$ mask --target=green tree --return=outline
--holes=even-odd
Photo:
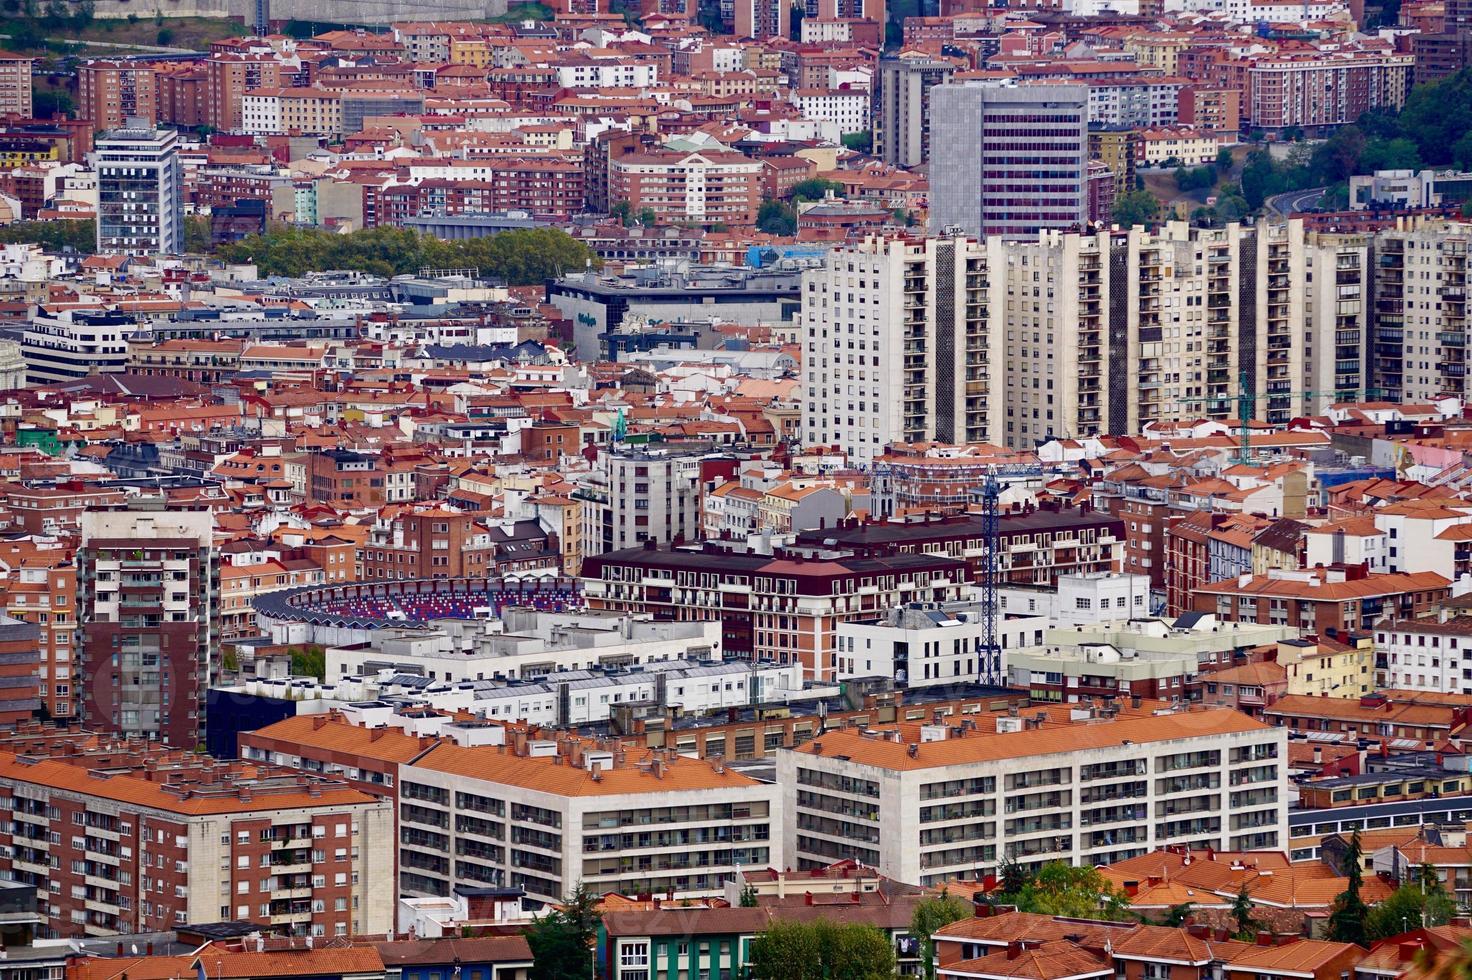
[[[1019,910],[1038,914],[1084,918],[1124,919],[1128,914],[1128,898],[1092,867],[1076,867],[1061,861],[1054,861],[1044,865],[1016,894],[1007,896],[1007,903],[1016,905]]]
[[[758,212],[757,223],[758,230],[774,235],[787,236],[795,234],[796,228],[796,213],[792,207],[782,202],[767,200],[762,203]]]
[[[68,248],[81,252],[93,253],[96,247],[96,221],[88,220],[21,221],[0,227],[0,243],[34,243],[49,251],[61,251]]]
[[[752,980],[893,980],[896,972],[895,950],[885,934],[876,928],[858,924],[839,924],[823,918],[810,923],[775,922],[753,940],[750,963]]]
[[[1359,171],[1360,159],[1366,144],[1366,134],[1356,125],[1342,127],[1314,150],[1311,165],[1318,180],[1325,182],[1333,182],[1343,180]]]
[[[1418,170],[1422,165],[1418,144],[1413,140],[1403,137],[1387,140],[1376,139],[1368,142],[1360,156],[1356,173],[1372,173],[1378,170],[1393,170],[1397,169]]]
[[[1179,904],[1170,908],[1163,921],[1163,925],[1180,928],[1186,925],[1193,910],[1193,904],[1188,901]]]
[[[71,95],[65,91],[53,89],[42,89],[34,92],[33,99],[33,114],[38,118],[51,118],[63,115],[70,116],[75,113],[75,103]]]
[[[1247,202],[1250,209],[1254,211],[1262,207],[1267,197],[1278,191],[1278,177],[1274,163],[1268,153],[1257,149],[1249,154],[1241,172],[1240,185],[1242,196]]]
[[[933,957],[934,953],[933,934],[950,923],[971,917],[973,912],[968,902],[943,890],[938,896],[924,899],[917,904],[912,915],[910,934],[920,943],[922,972],[925,977],[934,977]]]
[[[872,132],[867,130],[854,133],[842,134],[841,139],[842,145],[855,152],[866,154],[872,153]]]
[[[482,275],[501,279],[513,285],[531,285],[596,262],[587,246],[559,230],[550,228],[518,229],[480,238],[449,242],[405,229],[378,227],[342,235],[311,229],[272,226],[264,235],[253,235],[220,247],[216,256],[229,263],[255,263],[263,275],[297,276],[324,269],[349,269],[387,276],[416,273],[421,268],[474,268]]]
[[[658,216],[655,210],[651,207],[645,207],[640,210],[638,217],[639,222],[642,226],[651,227],[658,224]]]
[[[998,876],[1001,894],[1008,896],[1016,896],[1029,884],[1032,879],[1030,874],[1011,855],[1004,855],[998,870]]]
[[[1236,926],[1236,939],[1250,940],[1257,931],[1258,925],[1252,914],[1253,907],[1244,882],[1235,897],[1231,913]]]
[[[786,196],[794,202],[822,200],[830,190],[836,196],[842,196],[842,185],[838,182],[822,178],[811,178],[795,183]]]
[[[633,215],[632,208],[628,201],[622,200],[614,203],[610,208],[610,216],[620,221],[623,226],[627,227],[633,224]]]
[[[1433,927],[1447,924],[1456,912],[1456,904],[1447,893],[1434,868],[1422,865],[1414,880],[1405,882],[1390,897],[1372,907],[1364,919],[1365,939],[1372,943],[1421,927]]]
[[[185,252],[192,254],[208,254],[212,248],[211,220],[206,216],[200,215],[190,215],[185,218],[184,228]]]
[[[755,980],[784,978],[784,980],[823,980],[824,974],[821,948],[813,925],[792,922],[776,921],[756,937],[751,944],[749,965],[751,977]]]
[[[1113,222],[1126,229],[1138,225],[1149,227],[1156,222],[1161,210],[1160,201],[1152,194],[1145,190],[1126,191],[1115,200],[1113,211]]]
[[[1230,149],[1223,147],[1219,149],[1214,165],[1219,175],[1224,176],[1230,173],[1234,165],[1234,160]]]
[[[1353,833],[1342,863],[1347,882],[1346,889],[1337,896],[1332,906],[1328,920],[1328,938],[1333,941],[1366,945],[1366,917],[1368,909],[1360,894],[1363,882],[1363,861],[1360,834],[1357,828]]]
[[[321,646],[309,646],[307,647],[294,647],[289,649],[291,660],[291,671],[294,676],[311,676],[324,681],[326,672],[325,651]]]
[[[1452,162],[1454,145],[1472,129],[1472,70],[1464,69],[1459,73],[1428,84],[1416,85],[1409,94],[1396,120],[1395,133],[1416,143],[1421,160],[1432,167]]]
[[[532,980],[593,980],[593,951],[599,919],[597,908],[598,897],[580,883],[573,894],[564,899],[562,906],[536,919],[525,933],[533,955]]]
[[[739,900],[739,907],[758,907],[758,895],[754,886],[748,882],[743,887],[740,893]]]

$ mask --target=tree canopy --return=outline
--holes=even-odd
[[[533,955],[532,980],[593,980],[593,950],[599,918],[596,908],[597,896],[580,883],[575,892],[564,899],[563,906],[536,919],[525,934]]]
[[[1346,889],[1338,895],[1332,905],[1328,921],[1328,939],[1339,942],[1354,943],[1362,946],[1367,944],[1366,917],[1369,911],[1360,894],[1363,882],[1363,864],[1360,834],[1356,828],[1343,858],[1343,868],[1347,881]]]
[[[548,228],[517,229],[482,238],[447,241],[406,229],[379,227],[342,235],[319,230],[273,226],[263,235],[252,235],[219,248],[216,255],[227,262],[255,263],[262,275],[298,276],[313,271],[347,269],[385,276],[412,274],[423,268],[476,268],[481,275],[502,278],[512,285],[535,284],[553,276],[599,264],[589,248],[560,230]]]
[[[36,243],[48,251],[60,251],[68,247],[80,252],[93,253],[96,248],[96,224],[93,219],[81,220],[23,221],[0,226],[0,244],[17,243]]]
[[[1014,885],[1017,880],[1017,872],[1003,873],[1003,891],[996,900],[1001,904],[1015,905],[1020,911],[1046,915],[1086,918],[1121,920],[1128,917],[1128,898],[1093,867],[1076,867],[1060,860],[1044,865],[1034,873],[1021,872],[1022,886],[1014,888],[1008,882],[1009,873]]]
[[[775,922],[755,938],[751,947],[750,964],[752,980],[893,980],[897,966],[895,951],[887,936],[877,928],[859,924],[839,924],[823,918],[809,923]]]
[[[1373,943],[1417,928],[1445,925],[1457,911],[1455,902],[1447,892],[1434,868],[1422,865],[1414,880],[1405,882],[1390,896],[1369,910],[1364,923],[1366,940]]]
[[[1161,213],[1161,203],[1152,193],[1142,190],[1132,190],[1124,193],[1116,199],[1113,209],[1113,222],[1124,229],[1138,225],[1149,227],[1155,223]]]
[[[921,964],[924,977],[933,977],[934,946],[931,937],[938,930],[949,924],[972,916],[973,910],[967,901],[942,891],[938,896],[924,899],[915,906],[910,926],[910,934],[919,941],[921,949]]]

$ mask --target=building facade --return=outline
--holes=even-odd
[[[853,729],[826,732],[801,747],[778,755],[778,778],[791,824],[784,866],[812,870],[842,859],[856,859],[890,877],[926,885],[993,872],[1008,858],[1026,866],[1058,860],[1089,865],[1107,864],[1169,845],[1230,850],[1274,849],[1287,844],[1286,733],[1226,709],[1107,715],[1063,707],[998,716],[982,714],[960,723],[938,718],[917,734]]]
[[[184,251],[183,230],[184,197],[182,169],[178,154],[178,136],[174,131],[126,128],[112,130],[97,137],[94,155],[98,182],[97,251],[101,254],[117,254],[143,256],[174,255]]]
[[[86,511],[82,516],[78,565],[79,665],[83,721],[93,729],[186,746],[198,744],[203,726],[202,707],[212,674],[219,627],[219,572],[212,540],[212,517],[208,510],[167,510],[159,503],[136,503],[124,509]]]
[[[1042,229],[1083,230],[1089,221],[1087,197],[1089,90],[1086,86],[1049,84],[946,84],[930,91],[935,137],[931,156],[929,225],[932,235],[955,229],[971,236],[1030,237]]]

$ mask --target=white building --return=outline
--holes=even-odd
[[[733,661],[702,664],[676,660],[622,672],[576,671],[547,674],[534,683],[498,684],[479,682],[466,685],[474,696],[466,709],[491,719],[551,726],[585,725],[606,722],[618,705],[650,705],[654,710],[677,709],[684,715],[698,716],[727,709],[782,702],[795,697],[812,697],[816,692],[804,689],[802,664],[752,663]]]
[[[178,136],[173,130],[128,128],[110,131],[98,136],[92,157],[98,177],[97,250],[99,254],[119,254],[137,256],[175,255],[183,252],[183,177],[178,151]]]
[[[830,730],[797,749],[778,752],[778,780],[793,827],[786,837],[783,865],[803,869],[823,867],[837,859],[853,858],[899,880],[929,885],[959,876],[975,878],[994,871],[1005,857],[1029,866],[1056,860],[1092,865],[1111,863],[1170,844],[1235,850],[1278,849],[1287,844],[1286,730],[1267,726],[1231,709],[1172,711],[1148,701],[1143,707],[1026,709],[1021,716],[983,715],[922,726],[917,741],[907,741],[898,731]]]
[[[1149,615],[1153,612],[1149,577],[1143,574],[1106,573],[1059,576],[1057,605],[1049,625],[1087,625]]]
[[[650,88],[658,82],[657,67],[651,63],[600,61],[588,61],[557,66],[559,85],[565,88]]]
[[[998,617],[997,626],[998,655],[989,662],[983,648],[986,630],[982,605],[977,602],[956,603],[914,603],[890,609],[877,621],[839,623],[836,633],[835,659],[840,680],[855,677],[891,677],[910,688],[977,682],[1000,685],[1005,683],[1008,655],[1024,649],[1041,649],[1049,620],[1044,615],[1021,618]]]
[[[72,380],[94,374],[126,371],[128,359],[128,338],[146,328],[125,314],[74,310],[65,310],[55,315],[37,314],[26,325],[20,342],[27,386],[37,386]]]
[[[401,887],[407,895],[448,895],[455,885],[521,887],[537,901],[559,901],[581,882],[595,892],[647,892],[678,897],[722,894],[725,881],[741,867],[767,867],[781,858],[785,828],[780,787],[734,772],[719,761],[696,760],[660,750],[629,752],[611,744],[564,735],[539,741],[515,730],[506,734],[504,745],[463,746],[442,743],[400,770]]]
[[[697,540],[701,535],[701,502],[704,490],[701,478],[701,461],[710,454],[707,446],[690,449],[616,447],[600,451],[594,469],[581,480],[576,494],[584,503],[582,535],[584,554],[597,554],[634,547],[649,541],[665,544]]]
[[[1379,625],[1375,630],[1377,658],[1385,665],[1378,669],[1376,687],[1430,692],[1440,694],[1472,694],[1472,617],[1463,616],[1443,621],[1396,621]]]
[[[664,662],[720,660],[720,622],[659,622],[635,617],[592,613],[575,614],[523,613],[512,611],[502,620],[437,620],[435,629],[385,629],[371,643],[326,649],[327,680],[375,673],[387,669],[442,681],[529,680],[560,671],[624,668]]]
[[[871,125],[871,97],[866,90],[800,89],[793,93],[791,100],[805,118],[834,123],[842,134],[854,133],[869,130]]]

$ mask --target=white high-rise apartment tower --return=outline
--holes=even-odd
[[[177,134],[170,130],[146,128],[114,129],[98,137],[93,157],[97,172],[98,190],[97,251],[101,254],[144,256],[180,254],[183,250],[183,185]]]

